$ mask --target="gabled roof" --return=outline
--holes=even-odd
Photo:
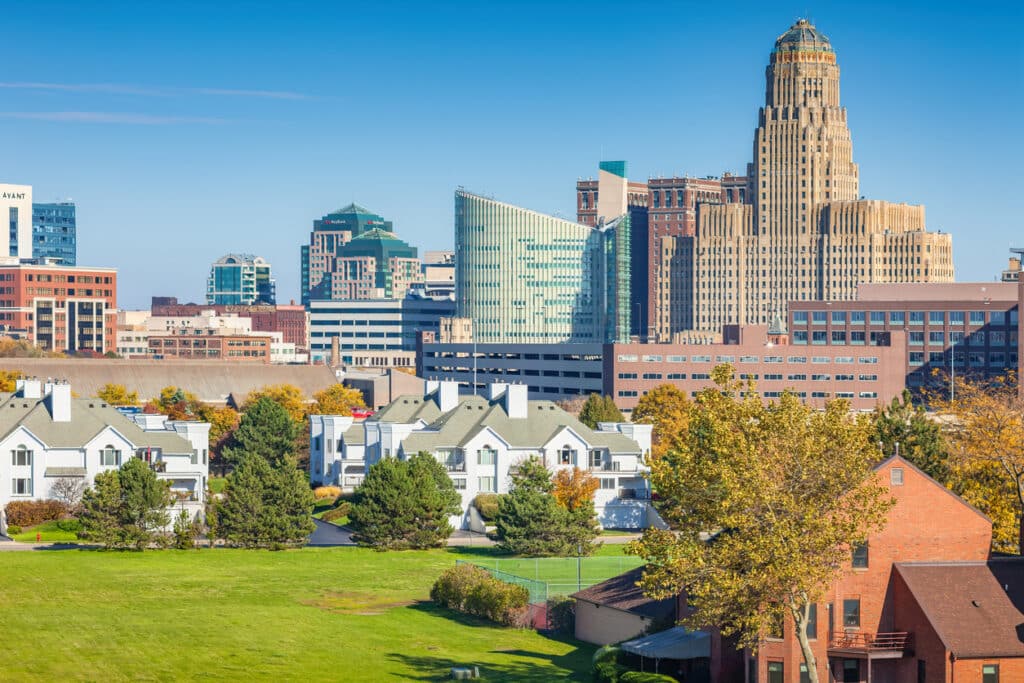
[[[20,427],[24,428],[50,448],[79,449],[109,426],[138,448],[158,448],[168,453],[192,454],[193,449],[190,442],[173,431],[144,431],[129,418],[99,399],[71,399],[71,421],[54,423],[45,399],[28,399],[4,393],[0,408],[0,438],[5,438]]]
[[[908,468],[920,475],[937,488],[953,498],[962,505],[971,510],[991,524],[991,519],[977,508],[930,476],[911,462],[900,455],[893,455],[879,463],[874,467],[875,471],[879,471],[888,464],[898,464],[902,467]]]
[[[440,448],[463,447],[484,428],[489,428],[501,437],[511,448],[541,448],[564,429],[569,428],[592,446],[608,448],[612,453],[639,453],[639,445],[631,439],[620,433],[603,432],[590,429],[576,418],[550,401],[528,401],[527,418],[510,418],[505,410],[503,398],[492,400],[478,396],[466,396],[461,399],[455,408],[437,416],[424,430],[411,433],[402,444],[405,452],[434,451]],[[375,417],[382,422],[394,421],[388,407]],[[424,418],[434,411],[424,408],[419,411],[402,411]],[[426,403],[436,406],[434,402],[427,399]],[[400,403],[406,396],[395,402]],[[406,418],[407,423],[414,420]]]
[[[640,567],[584,589],[573,594],[570,597],[604,607],[608,607],[653,619],[661,619],[674,613],[677,601],[672,597],[660,600],[654,600],[646,596],[637,584],[642,577],[644,567]]]
[[[1024,657],[1024,644],[1021,631],[1024,623],[1024,557],[1016,557],[977,562],[927,563],[898,563],[894,566],[920,608],[947,649],[958,658]]]

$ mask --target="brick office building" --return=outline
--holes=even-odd
[[[809,302],[795,301],[790,303],[789,328],[791,343],[796,346],[853,348],[873,344],[878,336],[897,331],[906,333],[907,387],[919,388],[936,381],[947,382],[950,374],[993,377],[1019,368],[1022,296],[1019,283],[988,283],[938,283],[860,284],[856,301]]]
[[[811,348],[787,345],[785,335],[770,335],[766,326],[728,326],[723,344],[617,344],[604,346],[603,373],[604,394],[611,396],[621,410],[631,411],[645,394],[661,384],[672,384],[691,396],[712,385],[711,372],[717,364],[730,363],[740,377],[755,380],[757,389],[765,399],[777,399],[785,389],[792,390],[809,405],[822,408],[829,399],[846,398],[854,410],[870,410],[900,394],[905,386],[904,332],[894,332],[878,340],[876,346]]]
[[[0,324],[24,332],[25,337],[38,347],[48,351],[76,353],[89,352],[99,354],[115,351],[117,320],[117,274],[115,269],[76,267],[20,262],[12,258],[10,263],[0,263]]]
[[[204,331],[197,330],[187,333],[152,335],[148,336],[149,357],[157,360],[170,359],[204,359],[243,362],[270,363],[272,338],[269,333],[264,336],[233,334],[219,334],[212,330]]]
[[[308,315],[304,307],[296,304],[282,305],[222,305],[180,304],[175,297],[153,297],[151,303],[151,315],[155,317],[174,317],[199,316],[205,311],[214,310],[218,315],[233,314],[251,319],[253,332],[280,332],[284,343],[292,343],[299,349],[309,349],[308,328]]]

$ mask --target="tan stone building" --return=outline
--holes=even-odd
[[[698,203],[696,235],[664,238],[660,258],[669,265],[660,269],[658,337],[666,340],[681,329],[719,330],[725,324],[768,324],[787,315],[787,301],[853,299],[860,282],[949,282],[953,280],[951,235],[926,232],[923,207],[860,198],[858,168],[854,161],[846,111],[839,103],[839,67],[828,39],[806,20],[800,20],[776,40],[766,72],[766,97],[755,133],[752,163],[748,165],[746,203]]]

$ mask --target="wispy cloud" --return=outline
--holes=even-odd
[[[301,100],[314,99],[310,96],[297,92],[269,90],[191,87],[193,88],[141,86],[113,83],[59,83],[37,82],[0,82],[0,89],[17,90],[31,90],[57,92],[86,93],[94,93],[151,97],[176,97],[196,95],[289,100]]]
[[[0,112],[0,118],[60,122],[114,124],[153,125],[198,124],[220,124],[229,123],[227,119],[204,117],[174,116],[154,115],[120,112],[55,111],[53,112]]]

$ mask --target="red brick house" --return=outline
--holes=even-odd
[[[950,653],[956,654],[961,642],[949,627],[965,609],[962,600],[942,605],[951,622],[934,623],[944,591],[954,595],[958,578],[970,576],[987,605],[993,604],[997,583],[991,576],[989,559],[991,520],[900,456],[894,456],[875,468],[880,482],[889,488],[896,501],[884,529],[870,538],[866,546],[852,553],[849,567],[816,606],[816,622],[811,628],[820,681],[883,683],[952,683],[951,670],[973,672],[966,663],[951,664]],[[998,639],[990,631],[1002,628],[994,624],[986,631],[992,638],[979,636],[963,653],[979,659],[976,672],[955,677],[956,682],[1000,683],[1024,680],[1019,668],[1024,658],[1005,663],[1001,657],[1024,657],[1024,648],[1018,638],[1024,631],[1001,629]],[[767,639],[755,657],[746,654],[747,683],[799,683],[808,679],[792,622],[787,620],[781,639]],[[1015,591],[1024,590],[1024,581],[1019,568],[1005,577]],[[1001,678],[982,678],[981,661],[998,665]],[[1003,619],[1019,603],[1006,598],[1006,591],[998,606]],[[996,644],[1016,640],[1016,648],[1006,648]],[[1024,622],[1024,613],[1016,611],[1017,624]]]

